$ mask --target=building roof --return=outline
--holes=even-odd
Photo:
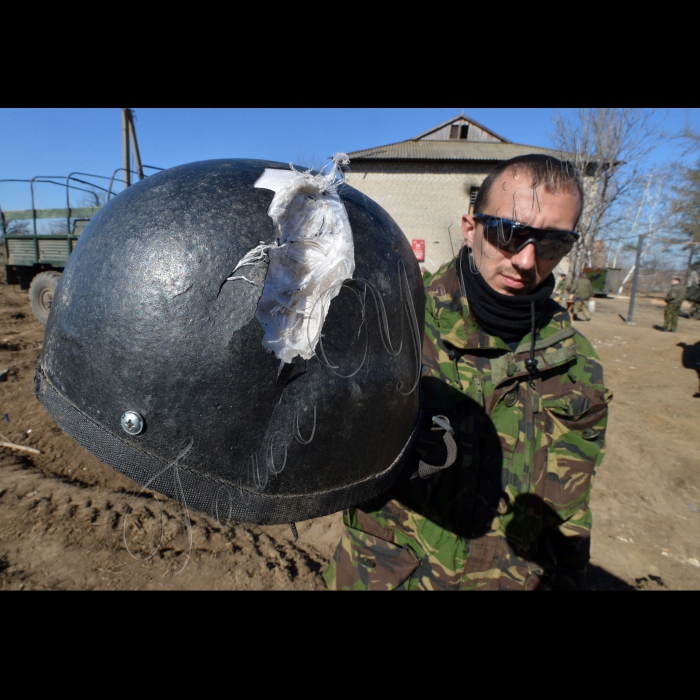
[[[422,139],[431,134],[451,124],[460,120],[466,121],[470,123],[504,143],[512,143],[511,141],[503,137],[487,127],[461,112],[460,114],[450,119],[446,120],[442,123],[429,129],[414,137],[413,140],[417,140]]]
[[[561,158],[567,155],[555,150],[507,142],[503,143],[493,142],[463,141],[420,140],[409,140],[348,153],[351,162],[375,160],[433,160],[502,161],[530,153],[538,153]]]
[[[433,161],[500,162],[531,153],[548,155],[562,159],[576,160],[573,154],[540,147],[513,143],[462,113],[435,126],[411,139],[386,145],[355,151],[348,154],[352,163],[367,161]],[[476,127],[473,133],[471,128],[465,137],[454,138],[455,130],[451,128],[465,123]]]

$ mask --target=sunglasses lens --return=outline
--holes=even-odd
[[[531,241],[536,240],[528,233],[522,233],[514,231],[512,226],[504,226],[497,229],[494,227],[485,229],[486,238],[491,245],[496,246],[502,250],[511,253],[518,252],[528,240]]]
[[[539,246],[538,257],[543,260],[550,260],[564,257],[571,249],[573,244],[568,241],[560,239],[545,239],[539,242]]]
[[[550,260],[563,257],[572,249],[573,242],[564,238],[555,238],[545,237],[534,231],[523,230],[508,220],[499,220],[494,218],[484,222],[484,233],[489,243],[508,253],[517,253],[529,242],[535,243],[537,258],[544,260]]]
[[[503,249],[510,251],[513,247],[513,243],[519,239],[525,240],[525,238],[514,226],[511,222],[500,220],[490,220],[484,227],[485,234],[490,244],[495,245]]]

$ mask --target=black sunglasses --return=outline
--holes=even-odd
[[[476,213],[472,216],[482,223],[487,240],[492,244],[509,253],[517,253],[530,243],[534,245],[537,257],[543,260],[551,260],[564,257],[571,249],[580,236],[578,232],[565,230],[545,230],[532,227],[507,219]]]

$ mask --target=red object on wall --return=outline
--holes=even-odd
[[[412,248],[417,260],[420,262],[424,261],[425,253],[425,239],[412,239]]]

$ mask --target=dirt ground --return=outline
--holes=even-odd
[[[298,524],[299,540],[294,542],[289,526],[255,526],[223,523],[191,511],[191,546],[176,502],[140,492],[134,483],[101,463],[60,430],[33,395],[33,370],[41,349],[44,329],[31,312],[26,292],[0,283],[0,430],[4,439],[40,450],[40,455],[0,447],[0,589],[325,589],[318,572],[336,547],[341,527],[340,513]],[[613,391],[607,453],[596,479],[592,499],[594,520],[588,589],[625,590],[700,589],[700,398],[693,397],[700,387],[700,322],[681,317],[677,334],[662,333],[651,327],[663,322],[663,301],[638,297],[632,327],[624,322],[630,300],[623,298],[598,298],[592,321],[575,324],[595,345],[605,365],[607,386]],[[124,540],[128,543],[135,560],[124,548]],[[147,558],[160,542],[157,555]],[[131,515],[123,527],[128,507]]]

